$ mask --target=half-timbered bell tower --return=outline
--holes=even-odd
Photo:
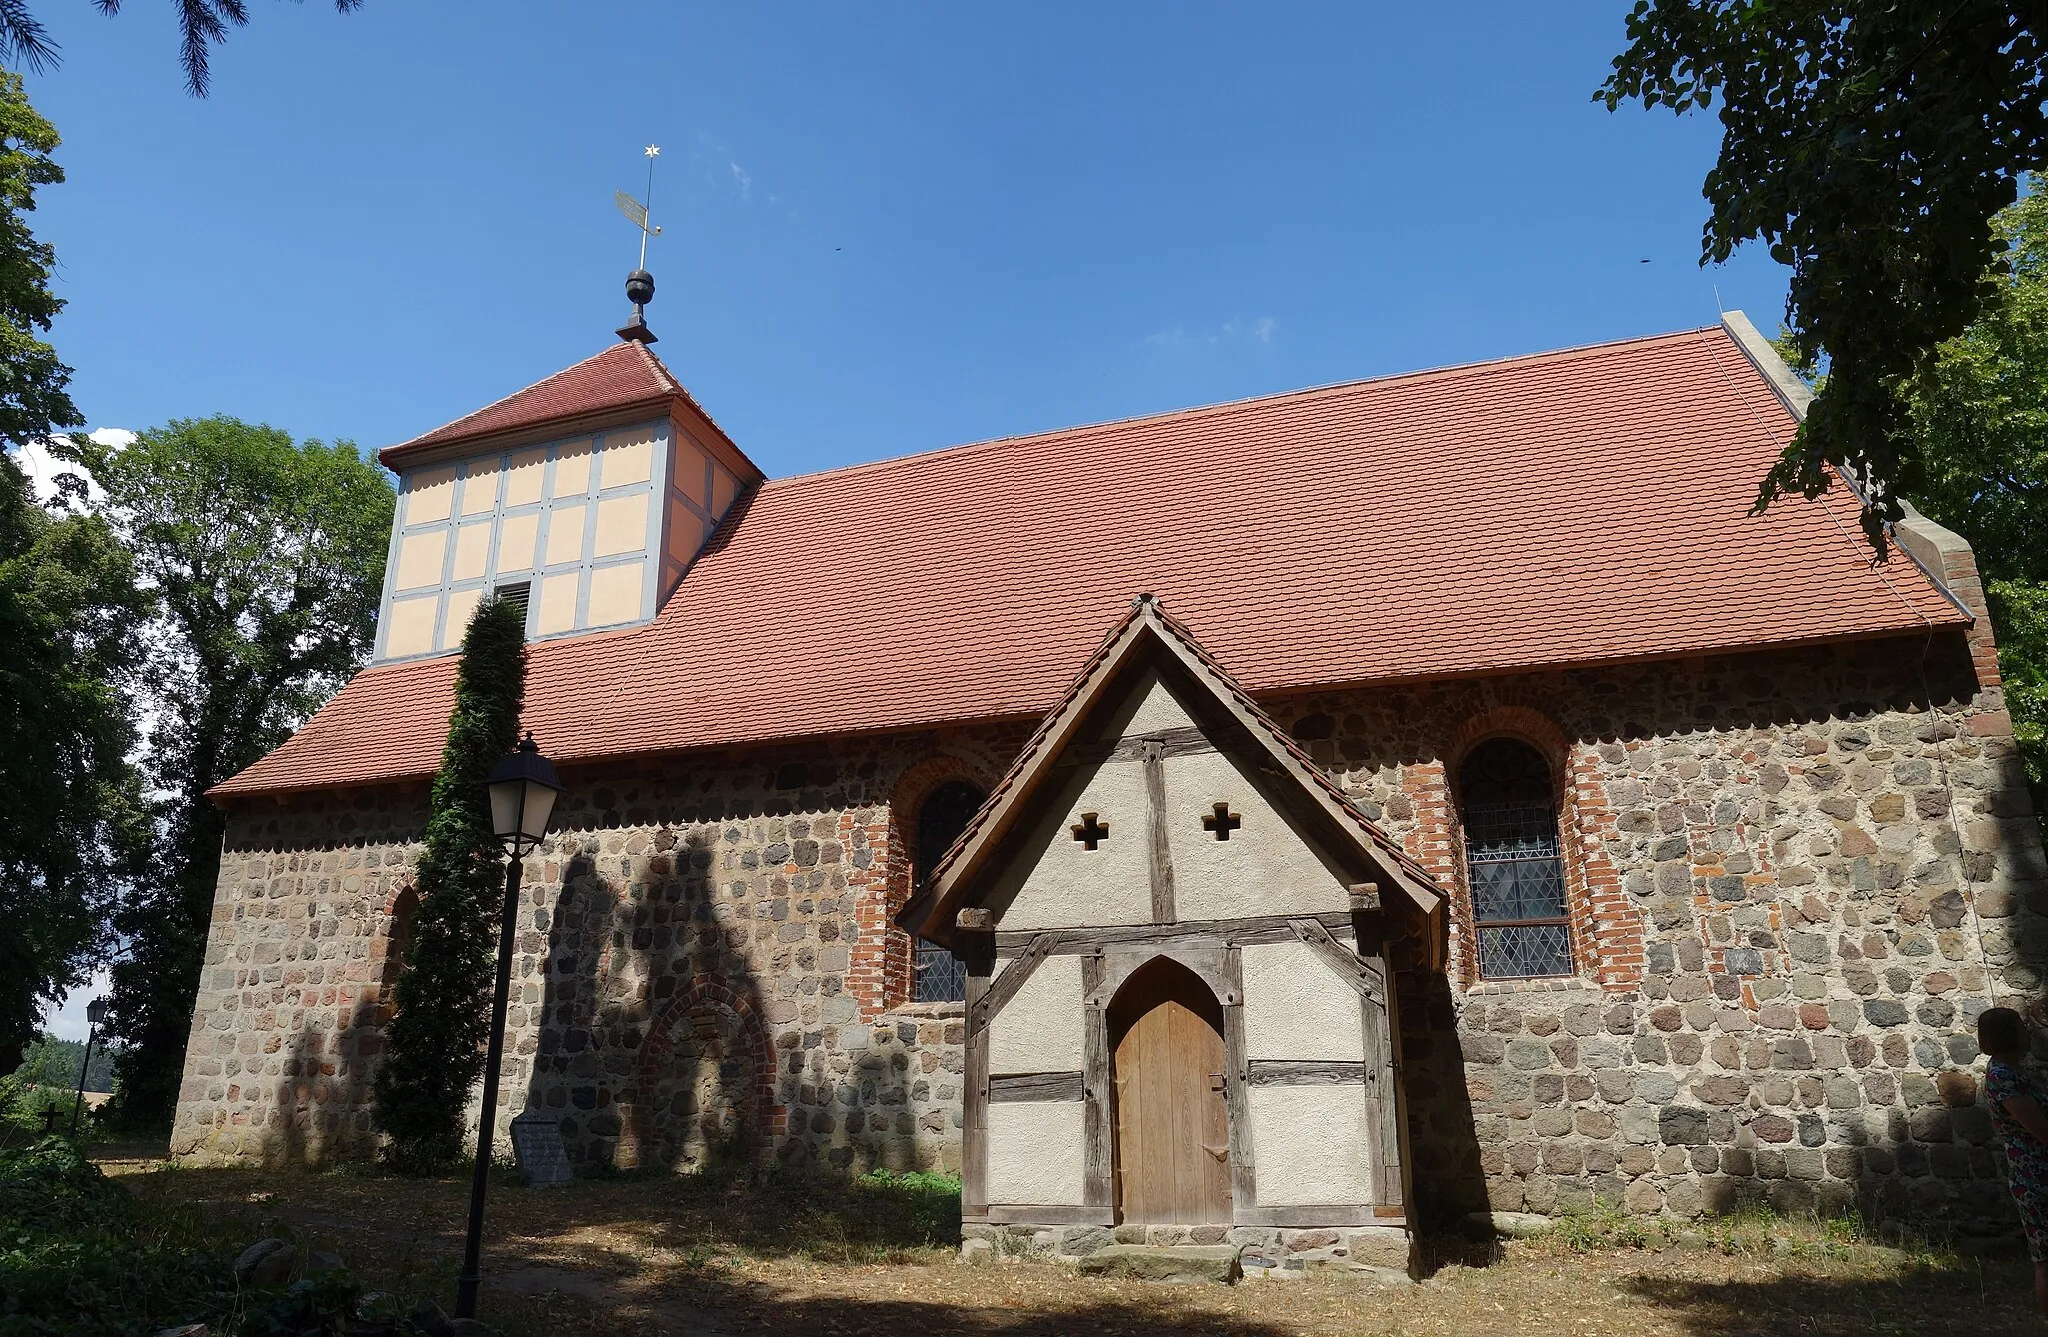
[[[1440,898],[1428,875],[1357,809],[1150,596],[1139,596],[1129,616],[1096,652],[902,918],[907,929],[950,947],[968,972],[963,1214],[968,1223],[1230,1225],[1367,1232],[1377,1258],[1409,1240],[1409,1191],[1390,940],[1438,941]]]

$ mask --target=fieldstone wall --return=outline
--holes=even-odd
[[[959,1005],[907,1005],[909,940],[882,926],[908,893],[907,871],[888,852],[904,842],[894,810],[915,807],[919,789],[963,773],[991,783],[1002,764],[982,737],[926,734],[801,753],[701,757],[691,766],[630,777],[568,775],[557,831],[526,863],[497,1138],[509,1149],[508,1119],[526,1107],[558,1114],[571,1159],[583,1165],[693,1164],[725,1152],[835,1168],[957,1168],[964,1025]],[[369,1100],[394,971],[394,912],[413,880],[425,807],[421,794],[387,790],[244,807],[232,813],[172,1149],[189,1160],[322,1163],[375,1150]],[[858,999],[848,980],[891,974],[900,982],[895,996]],[[1016,729],[988,735],[1015,747]]]
[[[1973,1018],[1990,1003],[2032,1004],[2048,955],[2048,869],[1998,688],[1979,687],[1961,636],[1434,686],[1288,702],[1281,721],[1444,881],[1463,890],[1451,774],[1464,745],[1491,732],[1516,732],[1550,752],[1568,787],[1561,804],[1581,979],[1507,984],[1474,978],[1468,904],[1453,915],[1452,979],[1403,978],[1405,1075],[1418,1197],[1439,1213],[1485,1208],[1547,1212],[1598,1196],[1642,1213],[1719,1211],[1753,1195],[1789,1210],[1863,1209],[1953,1220],[1963,1229],[2004,1231],[2011,1217],[1985,1111],[1975,1103]]]
[[[1402,1033],[1415,1191],[1426,1220],[1481,1209],[1546,1212],[1599,1197],[1641,1212],[1692,1215],[1757,1195],[1791,1211],[1849,1206],[2003,1231],[2011,1221],[1985,1111],[1975,1103],[1973,1017],[1990,1002],[2035,1004],[2048,963],[2048,872],[1997,686],[1980,684],[1962,636],[1302,696],[1268,703],[1283,725],[1453,892],[1449,972],[1402,975]],[[909,945],[882,928],[907,891],[906,815],[929,786],[961,774],[991,781],[1022,739],[1018,727],[856,742],[804,752],[709,756],[637,776],[571,775],[559,834],[527,866],[504,1116],[532,1107],[559,1115],[572,1155],[583,1163],[689,1165],[726,1147],[826,1167],[957,1166],[962,1026],[957,1009],[904,1007]],[[388,792],[241,808],[233,815],[174,1147],[190,1158],[323,1160],[366,1152],[390,911],[412,874],[421,799]],[[1455,764],[1471,744],[1500,731],[1529,738],[1556,764],[1579,975],[1517,984],[1476,979],[1454,793]]]

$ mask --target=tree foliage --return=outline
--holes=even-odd
[[[136,591],[128,557],[102,520],[45,511],[10,455],[0,455],[0,717],[0,913],[0,1074],[15,1068],[45,1006],[78,982],[104,943],[107,912],[141,846],[139,784],[125,759],[133,741],[124,689],[135,661],[132,636],[149,599]],[[55,129],[29,105],[20,76],[0,71],[0,445],[15,448],[46,437],[80,417],[65,391],[71,374],[42,336],[63,306],[48,287],[55,253],[34,237],[27,222],[39,188],[61,182]]]
[[[250,17],[246,0],[175,0],[181,39],[181,59],[190,93],[203,98],[210,88],[210,55],[213,47],[224,41],[230,29],[247,25]],[[36,17],[30,0],[0,0],[0,57],[41,73],[56,65],[60,52],[44,24]],[[120,13],[122,0],[92,0],[101,13],[111,16]],[[334,0],[336,11],[346,13],[360,8],[363,0]]]
[[[134,635],[148,601],[135,587],[126,553],[101,521],[90,516],[53,516],[37,505],[14,461],[0,455],[0,646],[0,795],[0,965],[0,1074],[14,1070],[46,1007],[84,979],[107,946],[107,932],[117,895],[139,869],[148,834],[138,775],[127,759],[135,740],[123,687],[134,665]]]
[[[1995,219],[1995,231],[2007,250],[1987,277],[1988,297],[1977,320],[1962,334],[1939,344],[1922,372],[1902,391],[1903,415],[1925,461],[1917,502],[1923,511],[1971,541],[1983,577],[1999,642],[2001,670],[2017,737],[2038,793],[2048,775],[2048,200],[2038,188]]]
[[[484,781],[516,743],[525,683],[524,612],[511,602],[488,598],[477,607],[464,638],[449,733],[433,788],[417,883],[419,903],[395,996],[395,1012],[387,1032],[386,1057],[376,1076],[375,1104],[378,1126],[390,1137],[392,1162],[406,1172],[428,1172],[460,1157],[467,1095],[481,1076],[505,877],[502,849],[493,828]]]
[[[129,951],[113,970],[111,1033],[127,1042],[119,1064],[119,1117],[129,1123],[162,1123],[174,1108],[215,890],[224,820],[206,792],[277,746],[366,659],[372,645],[394,500],[389,482],[348,443],[296,442],[281,430],[217,417],[173,422],[122,447],[82,445],[79,450],[106,495],[104,509],[132,551],[140,579],[155,592],[161,610],[145,646],[153,712],[146,760],[160,830],[147,879],[115,918]]]
[[[1800,364],[1811,370],[1825,353],[1830,373],[1803,426],[1760,488],[1759,508],[1786,492],[1816,496],[1828,486],[1832,465],[1848,465],[1869,482],[1863,526],[1881,547],[1884,520],[1899,518],[1898,496],[1922,494],[1928,481],[1925,450],[1901,406],[1909,382],[1927,368],[1938,344],[1962,334],[1999,289],[1999,248],[1989,220],[2016,199],[2019,176],[2048,162],[2048,37],[2040,8],[1981,0],[1638,0],[1627,21],[1628,47],[1595,97],[1613,108],[1630,99],[1682,113],[1719,102],[1724,141],[1703,188],[1711,207],[1703,238],[1703,263],[1724,261],[1743,243],[1758,239],[1792,272],[1785,313]]]

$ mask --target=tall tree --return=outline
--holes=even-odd
[[[420,899],[397,988],[384,1061],[376,1075],[375,1108],[378,1125],[391,1139],[391,1157],[397,1168],[417,1174],[444,1166],[460,1156],[467,1096],[482,1072],[505,876],[502,850],[494,831],[484,781],[517,741],[525,678],[524,611],[513,603],[489,598],[479,604],[465,633],[448,738],[433,786],[417,885]]]
[[[1976,321],[1962,334],[1941,344],[1902,395],[1904,417],[1926,461],[1918,503],[1929,515],[1968,538],[1976,552],[2000,644],[2001,670],[2018,740],[2039,800],[2048,777],[2048,198],[2036,181],[2033,192],[1994,219],[1997,235],[2006,246],[2004,262],[1988,274],[1990,295]]]
[[[0,646],[0,794],[0,950],[0,1075],[15,1070],[47,1006],[81,983],[106,949],[116,897],[139,868],[148,833],[138,774],[127,758],[136,740],[123,687],[135,665],[134,636],[149,601],[135,586],[127,553],[98,517],[52,515],[38,505],[14,460],[0,454]]]
[[[197,97],[206,97],[210,86],[210,56],[212,48],[224,40],[231,28],[245,26],[250,19],[246,0],[175,0],[181,39],[181,61],[185,70],[188,90]],[[40,73],[54,66],[58,59],[58,47],[32,9],[28,0],[0,0],[0,57],[20,64]],[[120,13],[122,0],[92,0],[98,9],[109,16]],[[346,13],[360,8],[363,0],[334,0],[336,11]]]
[[[2048,21],[2039,5],[1982,0],[1638,0],[1627,20],[1628,47],[1595,97],[1613,108],[1630,99],[1682,113],[1719,102],[1724,141],[1703,188],[1710,205],[1701,263],[1725,261],[1741,243],[1759,239],[1792,273],[1785,316],[1800,363],[1811,369],[1825,352],[1830,373],[1805,422],[1760,488],[1759,509],[1786,492],[1814,496],[1827,488],[1833,465],[1849,464],[1870,483],[1863,527],[1881,546],[1884,521],[1899,518],[1898,495],[1919,495],[1928,481],[1923,447],[1901,407],[1906,384],[1928,367],[1938,344],[1962,334],[1997,290],[1999,246],[1989,220],[2015,199],[2020,175],[2048,164]]]
[[[100,520],[52,514],[39,505],[13,458],[0,452],[0,671],[0,841],[0,1036],[0,1073],[14,1069],[44,1007],[79,981],[105,937],[107,907],[137,846],[138,782],[124,759],[133,740],[121,688],[133,661],[132,632],[147,598],[136,593],[126,555]],[[28,222],[39,188],[61,182],[57,132],[29,105],[20,76],[0,71],[0,446],[20,448],[80,419],[66,391],[71,372],[42,337],[63,305],[48,287],[55,253],[32,235]]]
[[[148,879],[115,920],[128,950],[114,968],[111,1034],[127,1042],[120,1060],[119,1116],[130,1124],[162,1123],[174,1108],[216,884],[224,820],[206,792],[279,744],[365,660],[372,644],[395,497],[384,475],[347,443],[296,442],[281,430],[213,416],[141,433],[131,445],[80,448],[105,494],[105,509],[133,551],[141,579],[156,592],[162,607],[147,648],[154,720],[148,736],[147,765],[161,828]]]

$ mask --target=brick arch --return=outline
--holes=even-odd
[[[727,1020],[752,1071],[742,1098],[741,1121],[743,1144],[754,1152],[775,1146],[786,1130],[787,1112],[775,1100],[774,1052],[753,997],[717,979],[699,979],[689,990],[672,998],[652,1020],[639,1050],[633,1106],[634,1136],[640,1148],[652,1147],[655,1115],[650,1103],[662,1078],[675,1064],[677,1045],[673,1034],[687,1023],[694,1031],[700,1023]]]
[[[1446,740],[1437,776],[1443,787],[1444,832],[1451,857],[1443,869],[1456,889],[1451,913],[1452,959],[1467,984],[1479,980],[1476,937],[1456,779],[1458,769],[1475,746],[1496,737],[1513,737],[1532,745],[1551,766],[1565,876],[1571,950],[1576,972],[1617,993],[1639,986],[1643,971],[1642,913],[1624,896],[1619,872],[1605,852],[1605,837],[1615,834],[1616,824],[1592,752],[1575,746],[1550,713],[1524,700],[1489,704],[1465,718]]]
[[[857,814],[841,816],[841,840],[850,849],[867,849],[870,866],[853,877],[857,931],[847,983],[863,1021],[908,1002],[912,993],[915,946],[912,936],[896,926],[895,918],[911,896],[916,814],[923,801],[943,784],[958,780],[973,783],[985,793],[992,789],[999,768],[984,760],[949,750],[928,754],[906,768],[898,777],[879,813],[871,811],[864,831],[847,831]]]
[[[371,941],[369,962],[376,987],[365,991],[359,1002],[358,1014],[380,1028],[389,1023],[395,1011],[395,989],[421,898],[415,884],[407,879],[398,885],[385,900]]]

